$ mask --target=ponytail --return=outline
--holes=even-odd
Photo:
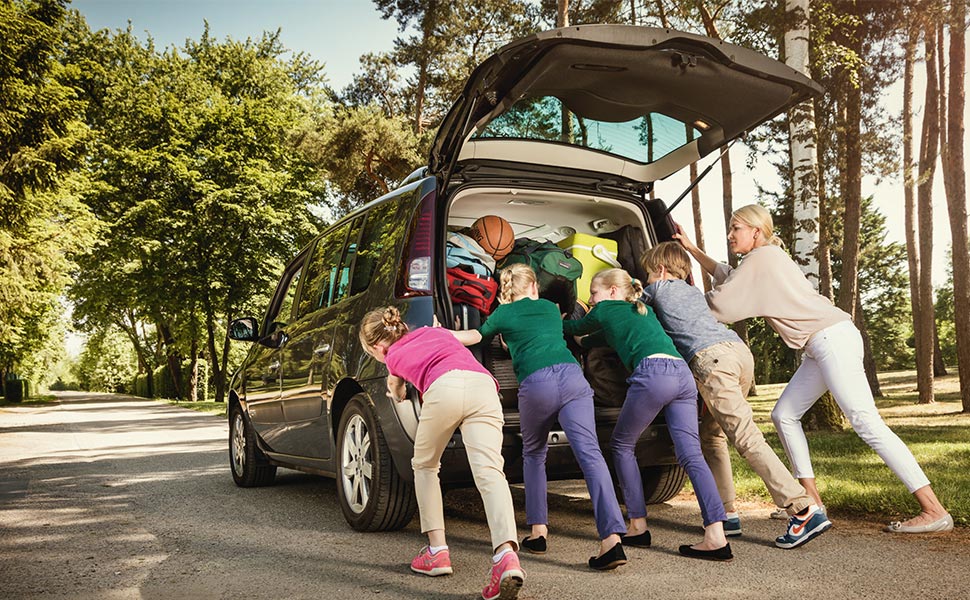
[[[399,310],[391,305],[387,307],[373,310],[367,313],[363,318],[360,325],[359,336],[361,343],[367,348],[373,348],[382,342],[391,345],[408,333],[408,327],[401,318]]]
[[[628,272],[620,268],[612,268],[597,272],[592,279],[590,283],[596,282],[597,286],[608,288],[615,287],[619,290],[623,299],[634,304],[638,313],[642,315],[647,315],[647,310],[646,305],[640,300],[643,290],[642,282],[630,276]]]

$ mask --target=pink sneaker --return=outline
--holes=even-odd
[[[519,558],[515,552],[510,551],[505,554],[497,564],[493,563],[489,582],[482,592],[482,600],[514,600],[517,596],[525,578],[525,574],[520,565]]]
[[[418,555],[411,561],[411,570],[417,573],[424,574],[432,577],[437,576],[452,574],[453,570],[450,560],[450,555],[448,549],[444,549],[434,554],[431,553],[429,546],[425,546]]]

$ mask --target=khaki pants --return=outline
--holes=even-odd
[[[439,474],[441,457],[456,428],[460,429],[468,460],[476,485],[482,497],[494,549],[509,541],[517,549],[515,517],[509,485],[504,474],[504,460],[501,454],[502,442],[503,413],[493,378],[481,373],[457,370],[447,372],[433,382],[423,395],[423,403],[416,435],[412,464],[422,533],[445,528]]]
[[[790,515],[800,511],[813,502],[768,444],[754,422],[751,408],[745,397],[753,379],[754,362],[750,350],[741,342],[725,342],[716,344],[697,353],[690,364],[696,383],[708,409],[702,418],[700,430],[702,451],[714,475],[726,512],[734,512],[735,491],[727,441],[731,443],[764,482],[776,505],[787,509]]]

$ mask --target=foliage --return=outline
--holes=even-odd
[[[948,365],[954,365],[958,363],[957,346],[956,337],[954,288],[952,260],[947,260],[947,281],[936,290],[935,315],[941,350],[944,363]],[[948,253],[948,258],[952,257],[952,248]]]
[[[64,3],[50,0],[31,2],[19,0],[0,2],[0,38],[4,47],[0,55],[0,283],[0,376],[11,370],[26,370],[39,375],[52,359],[61,309],[58,297],[68,282],[72,255],[90,245],[98,230],[77,195],[83,181],[70,173],[78,164],[89,135],[82,119],[83,104],[68,83],[76,66],[56,61],[62,43],[61,26],[65,14]]]
[[[136,343],[138,323],[152,322],[175,366],[199,347],[210,360],[217,396],[223,391],[226,373],[225,329],[226,316],[252,311],[253,305],[271,291],[281,265],[317,232],[320,222],[308,208],[326,201],[318,170],[298,148],[301,131],[305,131],[324,103],[320,67],[300,56],[286,60],[277,34],[266,34],[258,41],[215,41],[206,30],[199,41],[187,41],[183,54],[172,48],[158,54],[150,42],[143,45],[129,31],[86,35],[72,48],[83,57],[100,56],[101,70],[93,70],[81,86],[91,94],[88,119],[97,134],[85,200],[110,231],[83,261],[72,292],[80,319],[97,325],[111,323],[124,327]],[[149,360],[151,340],[142,339],[140,355],[143,370],[153,370],[158,361]]]
[[[84,349],[73,367],[75,376],[82,390],[101,392],[128,392],[137,368],[137,361],[128,342],[123,333],[116,328],[104,328],[91,334]]]

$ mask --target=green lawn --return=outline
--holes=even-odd
[[[224,417],[227,415],[227,403],[223,402],[194,402],[170,400],[165,400],[168,404],[197,411]]]
[[[886,422],[910,448],[928,476],[937,495],[959,525],[970,526],[970,414],[961,413],[955,369],[951,369],[951,375],[936,380],[937,402],[932,405],[918,405],[914,372],[893,372],[879,375],[885,398],[877,399],[877,406]],[[918,503],[875,453],[846,425],[846,430],[837,433],[809,432],[809,442],[819,489],[827,508],[834,514],[861,514],[888,519],[910,516],[918,512]],[[756,420],[770,444],[788,464],[770,418],[770,412],[784,385],[763,385],[758,387],[758,395],[750,398]],[[762,482],[732,448],[732,459],[739,500],[772,502]]]

